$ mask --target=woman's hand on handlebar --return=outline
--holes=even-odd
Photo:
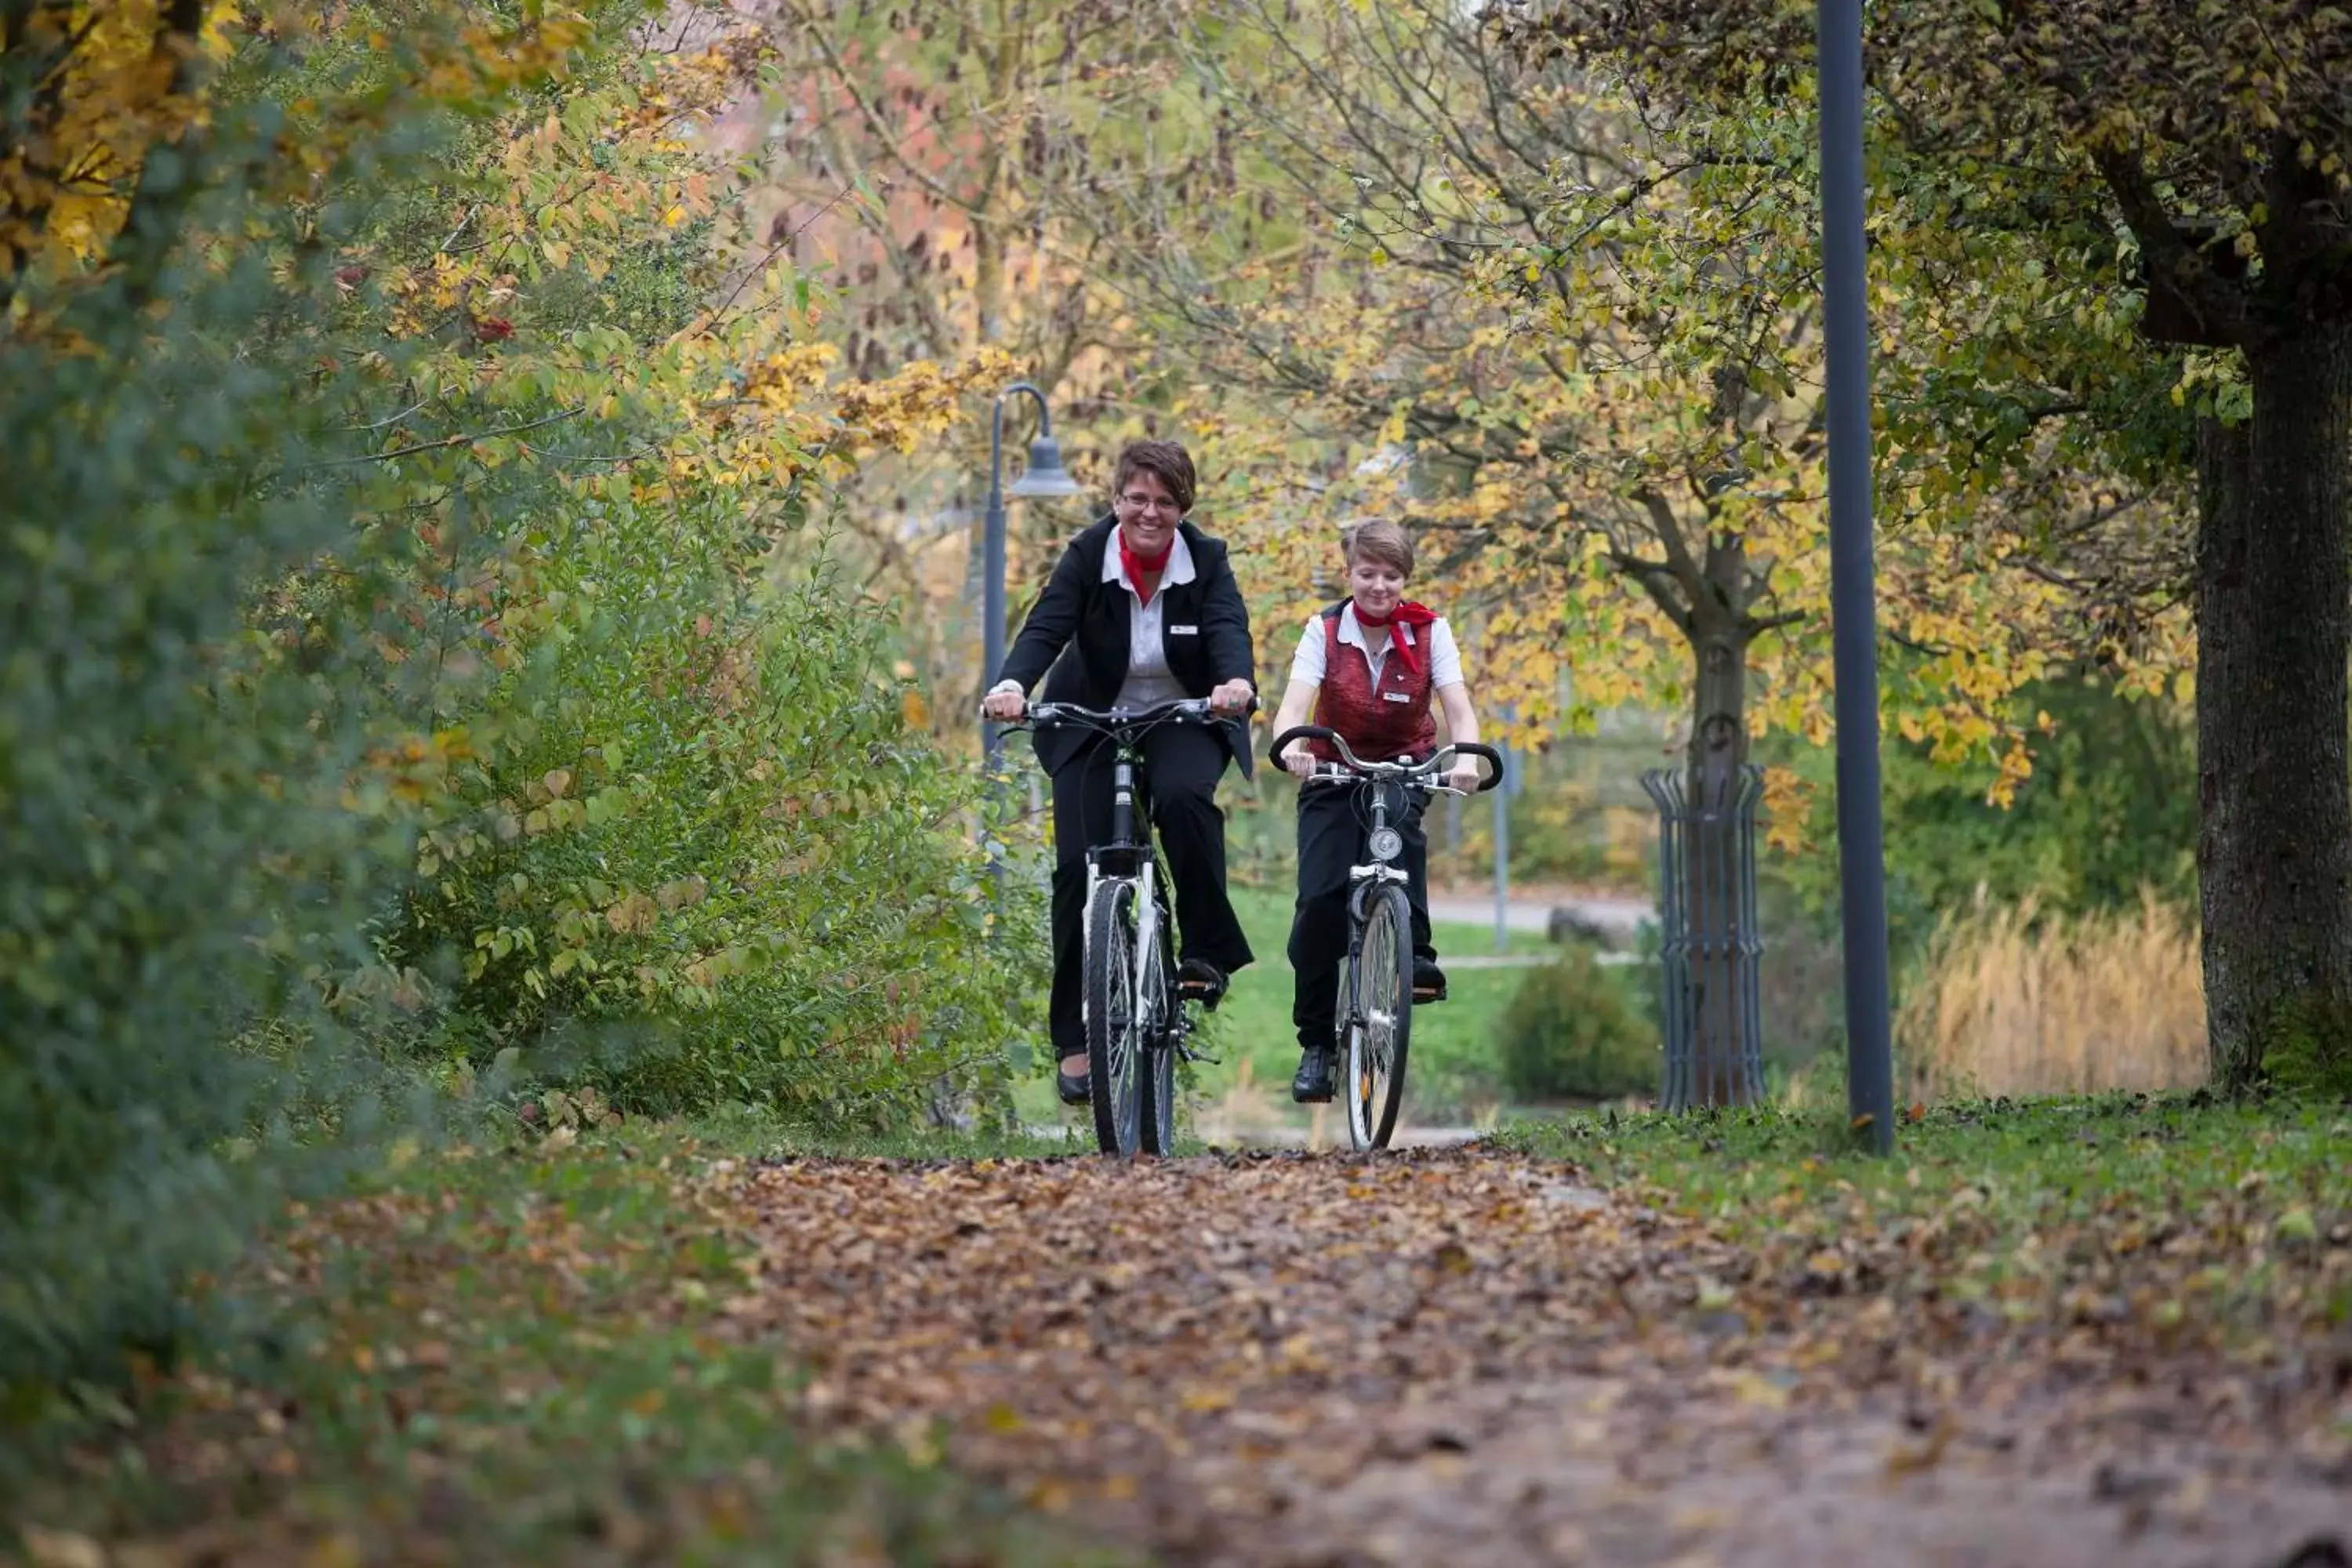
[[[990,720],[1000,722],[1016,721],[1024,716],[1027,706],[1025,695],[1016,688],[991,692],[985,696],[982,706],[983,714]]]
[[[1306,742],[1294,742],[1286,748],[1280,760],[1285,769],[1295,777],[1304,780],[1313,776],[1320,763],[1308,749]]]
[[[1477,758],[1467,754],[1457,755],[1451,767],[1447,783],[1451,787],[1466,795],[1475,793],[1483,779]]]
[[[1256,695],[1252,685],[1247,679],[1237,678],[1221,683],[1210,692],[1208,699],[1212,710],[1221,715],[1239,714],[1246,711]]]

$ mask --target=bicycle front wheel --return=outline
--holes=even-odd
[[[1141,1035],[1136,957],[1136,888],[1130,881],[1102,881],[1095,886],[1085,914],[1084,994],[1092,1109],[1099,1150],[1106,1154],[1130,1155],[1141,1142]]]
[[[1392,885],[1375,889],[1368,898],[1345,1023],[1342,1088],[1351,1143],[1357,1149],[1386,1149],[1394,1131],[1402,1101],[1409,1045],[1412,1003],[1412,979],[1410,908],[1403,890]]]
[[[1143,1151],[1159,1156],[1172,1153],[1175,1146],[1176,1049],[1181,1003],[1176,993],[1171,921],[1163,884],[1160,885],[1157,940],[1146,948],[1138,989],[1143,1044],[1141,1131]]]

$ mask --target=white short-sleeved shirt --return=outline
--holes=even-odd
[[[1465,685],[1458,647],[1446,620],[1440,616],[1428,628],[1429,663],[1433,690]],[[1291,666],[1289,681],[1318,686],[1326,679],[1326,640],[1320,614],[1307,620]],[[1337,639],[1364,651],[1376,686],[1399,627],[1391,627],[1391,639],[1385,639],[1377,654],[1370,647],[1351,602],[1341,610]]]

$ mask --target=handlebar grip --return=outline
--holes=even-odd
[[[1459,752],[1486,758],[1493,764],[1492,774],[1481,783],[1476,793],[1486,793],[1498,786],[1503,780],[1505,763],[1502,756],[1495,748],[1477,742],[1462,742],[1453,744],[1450,749]]]
[[[1310,724],[1297,726],[1284,732],[1270,742],[1267,752],[1269,764],[1278,768],[1282,767],[1281,754],[1292,742],[1302,739],[1333,741],[1338,739],[1336,732],[1327,727]]]

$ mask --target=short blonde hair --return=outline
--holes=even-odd
[[[1343,536],[1343,555],[1351,566],[1360,558],[1392,566],[1409,580],[1415,564],[1415,551],[1410,537],[1401,525],[1382,519],[1363,522],[1348,530]]]

